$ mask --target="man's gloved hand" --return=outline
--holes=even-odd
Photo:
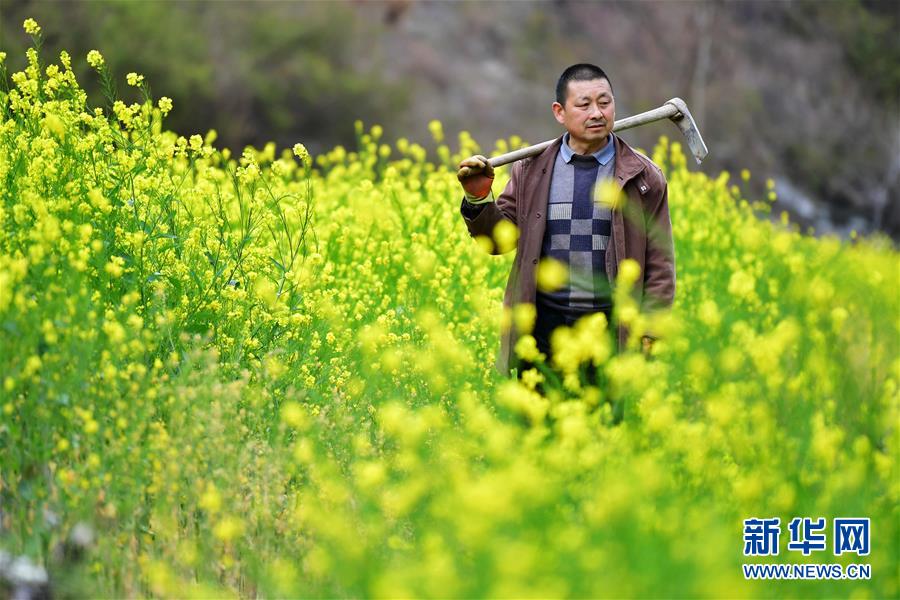
[[[494,176],[494,170],[487,158],[481,155],[474,155],[462,161],[459,165],[457,176],[465,192],[467,199],[472,200],[478,200],[483,199],[490,194]]]

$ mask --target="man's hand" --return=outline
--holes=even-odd
[[[464,160],[459,164],[457,176],[467,196],[476,199],[481,199],[486,197],[490,192],[494,177],[494,170],[487,158],[481,155],[474,155]]]

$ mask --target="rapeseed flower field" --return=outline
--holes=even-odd
[[[518,380],[502,378],[492,369],[500,328],[535,318],[527,305],[505,315],[500,302],[514,253],[490,256],[491,240],[472,240],[460,218],[455,163],[480,149],[466,132],[450,146],[438,121],[431,124],[437,155],[404,138],[386,145],[381,127],[357,125],[357,145],[311,157],[301,143],[279,152],[273,143],[237,154],[215,148],[216,131],[182,137],[163,127],[173,100],[152,98],[142,75],[129,73],[123,90],[141,97],[129,104],[113,95],[117,80],[99,52],[42,63],[40,27],[31,20],[24,28],[35,40],[25,71],[3,75],[0,102],[0,549],[45,564],[59,590],[84,596],[239,597],[898,597],[900,554],[898,392],[900,372],[900,256],[885,240],[813,238],[786,220],[767,220],[773,198],[745,200],[739,180],[689,171],[680,144],[661,138],[651,155],[668,177],[678,279],[675,307],[651,324],[662,335],[650,355],[604,347],[605,320],[588,318],[559,334],[561,379],[541,367]],[[869,580],[749,581],[742,574],[745,518],[870,517],[871,553],[866,557],[785,551],[756,563],[871,563]],[[71,69],[73,60],[87,60],[110,95],[107,107],[90,107]],[[626,265],[617,284],[617,315],[639,331],[652,322],[629,302],[628,288],[641,274]],[[79,522],[91,526],[96,540],[79,560],[66,562],[55,550]],[[588,360],[600,366],[598,385],[587,385],[579,368]],[[495,243],[514,248],[515,231],[499,231]],[[524,143],[516,138],[497,142],[495,154]],[[509,172],[499,168],[495,189],[502,189]],[[534,357],[527,335],[518,352]]]

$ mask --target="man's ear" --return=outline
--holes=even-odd
[[[552,106],[551,106],[554,116],[558,123],[563,124],[564,122],[564,114],[565,110],[563,106],[558,102],[553,102]]]

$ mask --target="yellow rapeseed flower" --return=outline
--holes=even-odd
[[[293,147],[293,154],[300,159],[301,163],[305,165],[310,164],[311,160],[310,154],[304,144],[300,143],[296,143]]]
[[[38,35],[42,29],[33,18],[28,18],[23,22],[23,27],[26,33],[30,35]]]
[[[515,353],[524,360],[531,362],[536,362],[543,361],[546,357],[545,353],[541,353],[537,347],[535,338],[529,334],[519,336],[515,346]]]
[[[104,59],[100,52],[96,50],[90,50],[87,55],[87,61],[90,66],[96,69],[100,69],[105,63]]]
[[[213,528],[213,535],[220,540],[227,543],[238,537],[243,533],[244,527],[243,522],[235,516],[224,516]]]
[[[714,300],[708,299],[700,304],[698,316],[701,321],[713,330],[717,329],[721,321],[721,314]]]
[[[173,106],[173,101],[168,97],[164,96],[159,99],[158,104],[159,109],[164,116],[168,114],[172,110]]]
[[[505,381],[500,386],[497,395],[498,402],[510,409],[525,416],[533,424],[543,421],[549,408],[549,402],[539,394],[516,381]]]
[[[620,186],[612,178],[606,178],[597,184],[594,195],[595,202],[612,210],[620,210],[625,202],[625,195]]]
[[[84,432],[89,435],[96,433],[99,429],[99,425],[97,421],[89,417],[84,424]]]
[[[493,249],[494,245],[490,237],[483,235],[478,235],[474,237],[478,246],[486,253],[490,253]]]
[[[303,427],[306,423],[306,414],[302,408],[297,402],[290,401],[283,404],[281,411],[281,417],[283,422],[291,427],[299,429]]]
[[[213,483],[207,483],[205,490],[199,500],[199,507],[212,514],[218,513],[222,505],[222,500],[221,495]]]
[[[535,324],[536,316],[536,308],[534,304],[530,303],[520,303],[513,306],[512,318],[517,330],[522,333],[531,333]]]
[[[428,125],[429,132],[430,132],[435,142],[440,143],[444,140],[444,135],[441,121],[435,119],[430,121]]]
[[[504,253],[514,249],[516,246],[519,235],[519,230],[517,226],[510,221],[503,219],[496,224],[492,233],[495,242],[499,252]]]
[[[551,257],[545,257],[538,264],[536,275],[536,281],[538,289],[545,292],[552,292],[561,288],[568,280],[568,269],[564,263]]]
[[[739,298],[748,298],[754,293],[756,281],[753,275],[743,270],[733,272],[729,280],[728,289],[729,293]]]
[[[61,139],[65,133],[65,125],[62,119],[54,113],[48,113],[43,120],[43,127]]]
[[[633,259],[625,259],[621,261],[616,279],[617,284],[627,288],[631,288],[641,275],[640,265]]]
[[[525,370],[522,374],[522,381],[526,388],[534,391],[537,385],[545,380],[545,378],[543,374],[539,372],[534,368]]]
[[[124,266],[124,259],[118,256],[112,256],[104,268],[105,271],[115,278],[121,277],[124,271],[123,264]]]

